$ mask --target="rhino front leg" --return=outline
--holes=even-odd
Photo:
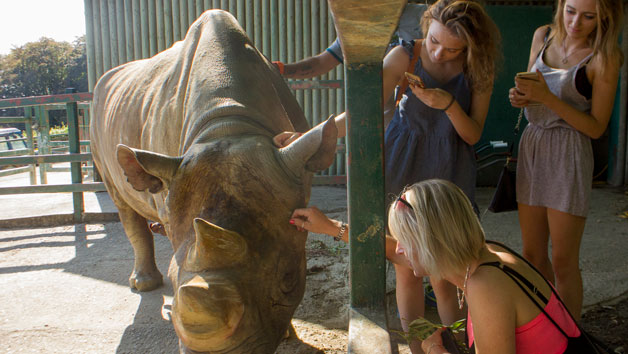
[[[128,207],[122,207],[118,206],[120,218],[128,238],[134,250],[134,268],[129,280],[130,287],[142,291],[149,291],[157,288],[163,284],[163,278],[155,263],[154,246],[153,236],[148,227],[147,220],[132,209]]]

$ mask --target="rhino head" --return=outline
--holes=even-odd
[[[312,172],[327,168],[335,157],[337,132],[333,118],[316,127],[288,146],[280,149],[275,148],[268,134],[223,135],[217,140],[215,132],[208,136],[199,136],[183,156],[171,157],[118,145],[118,160],[134,189],[149,191],[165,199],[160,218],[173,245],[174,252],[169,271],[174,290],[172,321],[180,341],[181,352],[242,353],[269,353],[274,351],[288,329],[293,313],[303,297],[305,282],[305,232],[299,232],[288,223],[293,209],[306,206],[309,199]]]

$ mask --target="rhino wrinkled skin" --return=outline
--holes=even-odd
[[[168,273],[174,288],[172,321],[179,340],[181,352],[240,353],[273,353],[286,332],[295,309],[303,297],[305,281],[305,249],[306,233],[298,231],[288,223],[292,210],[308,204],[312,172],[327,168],[334,159],[337,131],[332,119],[281,150],[273,146],[271,137],[283,131],[307,131],[308,125],[298,104],[275,68],[252,44],[233,16],[219,9],[204,12],[191,27],[184,40],[151,58],[128,63],[110,70],[99,81],[94,91],[91,137],[94,161],[118,210],[122,224],[134,250],[135,262],[129,281],[132,288],[145,292],[162,285],[162,277],[155,263],[153,237],[146,220],[158,221],[163,224],[174,251]]]

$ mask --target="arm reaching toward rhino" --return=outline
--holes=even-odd
[[[273,142],[277,148],[281,148],[287,146],[297,139],[303,135],[303,133],[286,131],[277,135],[273,138]],[[344,112],[334,118],[335,124],[337,128],[338,132],[337,138],[343,138],[346,134],[346,112]],[[318,125],[311,129],[315,129],[319,126],[324,124],[327,120],[322,122]]]
[[[290,224],[295,226],[300,231],[307,231],[315,233],[324,234],[334,237],[340,235],[342,226],[345,225],[345,229],[341,236],[341,240],[346,243],[349,243],[349,225],[338,220],[332,219],[327,216],[315,206],[299,209],[294,210],[290,220]],[[405,266],[411,268],[410,264],[406,257],[401,253],[397,253],[397,240],[386,234],[386,257],[389,261],[398,265]]]
[[[341,236],[342,241],[348,243],[348,224],[345,224],[340,221],[329,218],[315,206],[302,209],[296,209],[293,213],[289,224],[296,226],[299,231],[308,231],[316,233],[325,234],[335,237],[340,235],[343,225],[345,225],[345,229]]]

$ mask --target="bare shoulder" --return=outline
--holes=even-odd
[[[535,30],[532,43],[532,47],[538,49],[539,51],[545,41],[545,38],[548,33],[550,29],[550,25],[544,25],[539,27]]]
[[[501,273],[501,271],[491,266],[480,266],[475,271],[471,277],[469,278],[467,286],[469,298],[474,299],[477,297],[479,299],[485,299],[497,296],[505,295],[509,290],[504,281],[505,279]]]
[[[587,72],[590,79],[593,84],[597,81],[606,82],[606,83],[615,85],[619,76],[619,73],[621,65],[621,53],[615,53],[605,60],[604,60],[601,55],[594,55],[590,63],[587,67]]]
[[[401,68],[405,71],[410,61],[410,56],[408,52],[401,46],[396,46],[385,56],[384,61],[384,67],[389,69],[392,68]]]

